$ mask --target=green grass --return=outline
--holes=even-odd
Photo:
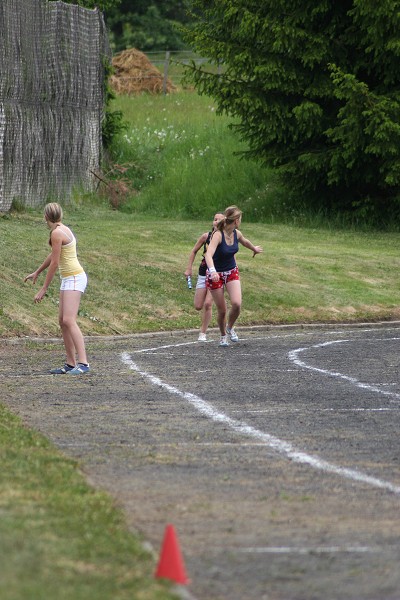
[[[126,132],[118,139],[113,148],[113,161],[129,168],[123,176],[130,180],[133,188],[138,193],[132,194],[123,211],[143,213],[172,218],[207,218],[218,209],[223,209],[232,204],[240,204],[245,209],[248,220],[259,220],[264,211],[264,198],[274,192],[272,172],[254,163],[244,160],[239,156],[247,147],[229,127],[231,120],[226,116],[217,116],[215,106],[209,98],[192,93],[180,93],[166,96],[158,96],[118,97],[113,108],[121,110],[128,125]]]
[[[114,507],[109,496],[88,487],[74,462],[59,453],[41,436],[23,427],[18,419],[0,406],[0,451],[1,459],[0,482],[0,560],[1,564],[0,597],[9,600],[73,600],[171,600],[177,597],[169,591],[165,582],[154,579],[154,559],[143,548],[141,539],[129,533],[122,513]]]
[[[264,248],[264,253],[254,258],[248,250],[241,248],[237,258],[241,270],[244,302],[238,325],[324,321],[336,322],[399,318],[400,289],[398,274],[400,263],[400,235],[393,233],[369,233],[349,231],[336,231],[246,222],[246,213],[241,228],[244,235]],[[89,287],[81,303],[80,324],[85,335],[106,335],[199,327],[199,316],[193,308],[193,292],[187,289],[184,274],[189,253],[199,235],[209,228],[213,211],[207,221],[172,220],[110,210],[106,205],[88,203],[66,207],[65,222],[71,225],[78,238],[80,258],[89,275]],[[0,218],[0,336],[8,337],[32,335],[45,336],[58,336],[58,281],[54,281],[44,302],[33,305],[34,287],[29,283],[23,284],[24,275],[33,271],[46,256],[48,233],[40,212],[32,212],[16,213]],[[42,275],[36,287],[44,280]]]

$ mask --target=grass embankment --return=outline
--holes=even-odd
[[[241,271],[244,302],[238,325],[324,321],[335,322],[386,319],[397,319],[399,315],[399,301],[400,235],[392,233],[367,233],[298,228],[291,226],[247,223],[245,213],[241,228],[245,236],[264,247],[264,254],[252,258],[251,252],[242,247],[237,255]],[[106,335],[199,327],[199,315],[193,310],[193,291],[188,290],[183,276],[189,253],[199,235],[208,229],[211,221],[184,221],[163,219],[111,211],[106,206],[72,206],[66,209],[65,222],[71,225],[78,238],[80,258],[89,275],[89,287],[81,303],[80,322],[85,335]],[[30,283],[23,284],[24,275],[33,271],[48,253],[47,239],[48,233],[40,211],[10,215],[0,219],[0,264],[1,274],[0,301],[0,336],[58,336],[58,280],[54,281],[44,302],[34,306],[32,297],[43,279],[43,274],[34,289]],[[194,269],[195,274],[199,261],[199,256]]]

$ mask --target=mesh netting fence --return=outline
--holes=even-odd
[[[111,60],[104,21],[101,12],[61,2],[48,2],[44,0],[1,0],[0,5],[0,212],[8,211],[14,200],[28,206],[36,206],[47,200],[68,197],[76,185],[89,190],[93,183],[91,171],[98,169],[101,156],[101,125],[104,107],[104,60]]]

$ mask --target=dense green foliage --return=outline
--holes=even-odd
[[[400,214],[400,89],[400,2],[396,0],[381,2],[362,0],[336,2],[325,0],[195,0],[192,16],[195,25],[186,31],[186,39],[198,53],[226,66],[221,74],[211,73],[200,66],[192,66],[191,77],[200,93],[212,96],[217,102],[218,110],[240,118],[235,127],[249,144],[248,155],[274,167],[291,187],[296,202],[312,204],[330,211],[355,212],[372,220],[385,216],[394,219]]]
[[[142,0],[130,1],[132,0],[119,0],[111,5],[105,13],[106,23],[110,30],[112,47],[117,52],[126,48],[134,47],[144,51],[153,51],[178,50],[185,47],[180,30],[179,25],[188,21],[188,16],[185,8],[186,0],[153,0],[149,2]]]
[[[178,50],[186,48],[180,28],[182,24],[188,23],[189,17],[186,8],[187,0],[143,0],[65,0],[66,3],[75,4],[91,9],[98,7],[103,12],[109,32],[111,45],[114,51],[118,52],[124,49],[133,47],[143,51],[155,51]]]
[[[115,94],[112,89],[109,80],[109,76],[113,69],[112,65],[109,62],[108,58],[104,58],[105,77],[104,81],[105,91],[105,100],[104,117],[102,123],[102,140],[104,149],[107,150],[111,147],[114,141],[127,125],[124,123],[122,112],[119,110],[114,110],[112,107],[112,102],[115,98]]]
[[[154,51],[179,50],[187,47],[183,40],[181,30],[182,24],[187,24],[189,20],[189,15],[186,7],[189,0],[151,0],[151,2],[143,0],[65,0],[66,3],[76,4],[89,9],[98,8],[103,12],[109,32],[111,45],[114,51],[118,52],[124,49],[134,47],[142,51]]]
[[[62,0],[66,3],[78,5],[87,8],[92,9],[97,8],[102,11],[106,10],[118,5],[121,0]],[[57,1],[55,0],[49,0],[52,1]]]

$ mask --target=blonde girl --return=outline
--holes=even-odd
[[[241,222],[242,212],[237,206],[230,206],[224,212],[224,218],[218,224],[205,255],[207,266],[207,275],[206,284],[211,293],[217,308],[218,314],[217,320],[221,335],[220,346],[229,346],[228,335],[233,342],[237,342],[239,338],[234,329],[234,325],[240,313],[242,301],[241,287],[239,271],[236,262],[235,256],[239,249],[239,243],[252,251],[254,256],[262,251],[261,246],[256,246],[242,235],[238,228]],[[231,307],[227,318],[227,307],[224,294],[225,288],[229,296]]]
[[[34,303],[40,303],[46,295],[49,286],[57,270],[60,272],[61,282],[59,302],[59,323],[61,328],[66,354],[66,361],[64,366],[50,370],[51,374],[60,374],[79,375],[90,371],[86,353],[84,339],[77,322],[77,318],[81,297],[87,286],[87,276],[77,258],[76,245],[76,238],[70,229],[62,223],[63,212],[61,206],[56,203],[50,203],[45,206],[44,217],[50,232],[49,244],[51,248],[51,252],[37,270],[25,277],[24,281],[32,280],[34,285],[40,273],[48,270],[43,285],[34,298]]]

